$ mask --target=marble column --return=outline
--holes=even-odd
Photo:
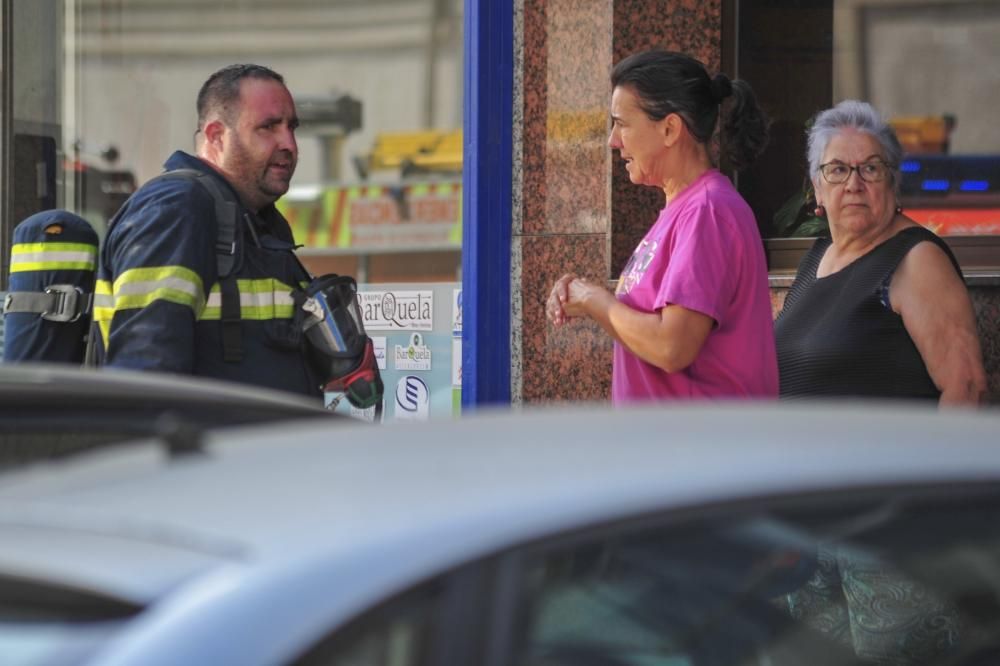
[[[544,302],[554,280],[569,271],[611,284],[663,204],[662,191],[629,184],[623,166],[606,147],[610,90],[608,76],[613,63],[636,51],[657,47],[690,53],[715,71],[721,59],[721,0],[522,0],[515,18],[517,27],[514,125],[515,183],[512,260],[512,400],[516,403],[607,400],[610,386],[611,340],[591,322],[574,322],[557,330],[544,319]]]

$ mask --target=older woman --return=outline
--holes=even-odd
[[[867,396],[934,399],[943,404],[978,404],[986,385],[972,307],[956,259],[942,240],[904,215],[897,201],[902,150],[893,130],[868,103],[847,100],[818,115],[807,137],[809,166],[817,201],[817,214],[828,218],[831,238],[819,238],[802,262],[775,327],[782,397],[827,396]]]
[[[712,79],[700,62],[677,52],[649,51],[628,57],[612,69],[611,130],[608,145],[620,153],[632,183],[662,188],[667,203],[624,269],[614,295],[600,285],[574,275],[564,275],[554,284],[547,302],[547,315],[556,326],[574,317],[591,317],[614,338],[612,398],[615,403],[675,398],[772,397],[777,395],[777,373],[765,260],[753,213],[726,177],[713,167],[710,145],[724,99],[733,98],[721,125],[722,141],[734,166],[741,167],[752,161],[767,143],[767,123],[748,84],[730,80],[720,73]]]
[[[972,308],[956,260],[942,240],[904,215],[897,201],[902,150],[891,128],[868,103],[847,100],[817,116],[808,136],[808,160],[817,200],[817,214],[827,216],[831,237],[818,239],[801,264],[776,325],[776,332],[782,397],[835,396],[936,399],[942,404],[976,404],[985,390],[985,378]],[[902,573],[837,547],[821,549],[818,568],[811,582],[788,598],[792,615],[852,644],[858,656],[875,663],[939,663],[955,648],[961,632],[956,611],[931,591]]]

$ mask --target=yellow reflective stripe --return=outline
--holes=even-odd
[[[94,270],[96,266],[97,247],[93,245],[84,243],[57,243],[25,243],[12,245],[10,273],[32,271],[55,270]]]
[[[104,350],[106,351],[109,345],[110,329],[111,321],[100,321],[97,322]]]
[[[93,309],[93,321],[97,324],[101,337],[103,348],[107,351],[110,332],[111,321],[114,313],[114,300],[112,294],[112,286],[109,280],[98,279],[95,284],[95,289]]]
[[[95,290],[93,308],[93,319],[98,322],[110,322],[114,313],[114,299],[112,293],[112,287],[110,281],[104,280],[97,280],[95,284]]]
[[[194,271],[180,266],[164,266],[160,267],[130,269],[121,274],[113,285],[114,308],[115,312],[130,309],[140,309],[148,306],[158,299],[190,307],[197,315],[204,306],[204,297],[201,278]]]
[[[292,318],[294,311],[294,303],[291,295],[292,287],[272,278],[261,279],[241,279],[237,281],[240,298],[241,319],[254,320],[287,319]],[[201,315],[200,320],[219,320],[221,316],[221,287],[217,282],[210,291],[206,305]]]

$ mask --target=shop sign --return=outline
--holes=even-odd
[[[452,356],[451,379],[453,388],[462,386],[462,342],[461,338],[453,338],[452,343]]]
[[[384,336],[370,336],[373,343],[373,348],[378,367],[381,370],[386,370],[387,364],[386,360],[387,342],[387,338]]]
[[[452,302],[452,323],[451,327],[453,336],[461,337],[462,333],[462,289],[453,289]]]
[[[366,331],[379,330],[410,330],[429,331],[433,329],[433,290],[411,290],[401,291],[379,290],[359,292],[358,296]]]
[[[358,408],[348,402],[349,412],[352,418],[367,422],[375,422],[375,406],[363,409]],[[385,416],[383,411],[381,418],[384,422]],[[383,398],[382,405],[386,404]]]
[[[406,375],[398,381],[395,393],[395,419],[400,420],[427,421],[429,417],[430,393],[426,383],[419,377],[412,375]]]
[[[422,336],[418,333],[413,333],[407,346],[395,345],[394,350],[395,369],[412,371],[417,370],[431,370],[431,350],[423,342]]]
[[[276,205],[292,226],[295,239],[309,248],[349,248],[372,249],[420,246],[437,247],[461,247],[462,183],[453,181],[443,181],[392,186],[380,185],[362,185],[326,188],[317,193],[311,192],[283,197]]]

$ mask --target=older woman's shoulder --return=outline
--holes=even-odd
[[[907,226],[897,233],[893,240],[898,244],[901,254],[909,261],[918,265],[929,263],[946,271],[953,270],[961,277],[962,272],[956,257],[946,241],[929,229],[915,223]]]

